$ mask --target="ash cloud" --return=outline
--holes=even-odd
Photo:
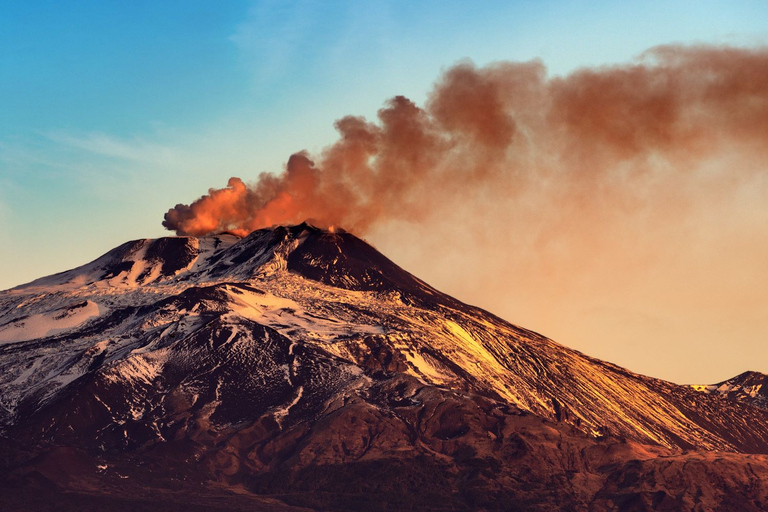
[[[340,139],[314,158],[303,152],[291,156],[282,175],[263,174],[250,185],[233,176],[225,188],[213,189],[189,205],[179,204],[166,213],[163,225],[181,235],[201,235],[226,231],[244,234],[263,227],[312,219],[321,224],[341,226],[364,235],[372,226],[394,220],[419,222],[444,205],[455,204],[483,195],[489,187],[509,202],[534,193],[537,203],[584,206],[611,198],[626,208],[641,203],[645,189],[661,178],[678,187],[676,174],[696,173],[698,164],[721,152],[734,150],[765,153],[768,123],[768,51],[760,49],[667,46],[652,49],[631,65],[579,70],[565,77],[549,78],[541,62],[499,63],[480,68],[465,62],[450,68],[437,82],[424,108],[402,96],[393,97],[379,112],[376,123],[352,115],[335,122]]]

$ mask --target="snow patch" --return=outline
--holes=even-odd
[[[282,427],[282,422],[289,413],[290,409],[294,406],[299,402],[303,395],[303,386],[299,386],[297,389],[296,395],[292,401],[284,406],[276,409],[273,413],[274,418],[280,427]]]
[[[43,313],[34,314],[11,322],[0,327],[0,344],[27,341],[55,335],[77,328],[86,322],[99,316],[104,312],[97,303],[89,300],[66,307]]]
[[[330,342],[341,336],[352,334],[383,334],[383,327],[376,325],[356,324],[351,322],[347,323],[342,323],[335,319],[323,317],[306,311],[295,301],[265,292],[261,293],[227,287],[227,292],[232,300],[230,305],[233,312],[242,317],[270,327],[284,335],[291,337],[299,332],[316,341]]]
[[[128,358],[106,371],[103,375],[105,379],[111,382],[123,382],[127,381],[140,382],[151,384],[160,373],[165,362],[164,353],[160,354],[158,350],[150,354],[138,354]]]

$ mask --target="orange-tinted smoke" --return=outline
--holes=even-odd
[[[247,185],[239,178],[231,178],[224,189],[214,189],[188,206],[181,204],[169,210],[162,225],[180,235],[202,235],[227,231],[243,234],[275,224],[296,223],[309,219],[321,225],[337,225],[362,234],[374,226],[391,221],[421,221],[439,208],[460,208],[468,198],[488,197],[492,207],[500,201],[529,201],[532,209],[562,205],[562,219],[571,211],[585,212],[584,222],[595,221],[603,207],[642,210],[647,194],[656,193],[661,179],[670,186],[685,185],[687,174],[701,172],[703,162],[727,151],[740,151],[767,156],[768,148],[768,49],[669,46],[652,49],[635,64],[579,70],[564,77],[548,78],[542,63],[499,63],[479,68],[470,63],[457,64],[439,79],[424,108],[401,96],[393,97],[379,112],[376,124],[351,115],[336,122],[339,140],[311,159],[304,151],[291,156],[282,175],[262,174],[255,183]],[[570,228],[570,223],[551,215],[547,227],[549,235]]]

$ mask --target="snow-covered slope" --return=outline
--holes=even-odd
[[[168,400],[181,401],[201,410],[212,425],[243,421],[270,413],[278,424],[316,414],[340,396],[366,392],[375,372],[402,372],[428,385],[485,395],[542,416],[565,422],[596,438],[615,436],[671,447],[768,453],[768,412],[741,401],[723,401],[692,388],[638,375],[585,355],[442,294],[393,264],[365,242],[347,233],[330,233],[305,224],[258,231],[242,239],[231,235],[169,238],[128,242],[87,265],[3,292],[0,296],[0,421],[5,429],[49,415],[70,395],[86,401],[93,423],[90,428],[105,446],[139,444],[168,437]],[[68,424],[59,420],[44,435],[58,436]]]
[[[707,394],[720,396],[725,399],[753,405],[764,409],[768,409],[768,375],[759,372],[747,371],[737,376],[722,382],[710,385],[692,385],[691,387],[697,391]]]
[[[332,233],[305,224],[257,231],[248,236],[177,237],[128,242],[87,265],[0,293],[0,508],[80,510],[98,494],[105,508],[160,510],[295,510],[287,503],[327,510],[509,510],[586,510],[762,510],[768,502],[768,456],[768,414],[761,401],[765,375],[745,374],[713,388],[682,386],[640,375],[587,356],[443,294],[402,269],[361,240],[345,232]]]

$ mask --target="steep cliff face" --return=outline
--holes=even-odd
[[[289,503],[314,507],[366,508],[378,500],[391,504],[418,503],[438,509],[496,507],[513,499],[521,507],[609,508],[626,499],[640,507],[681,506],[680,495],[698,507],[721,503],[726,491],[746,490],[741,505],[758,507],[765,496],[764,457],[738,453],[768,453],[768,411],[749,400],[723,400],[721,395],[642,376],[584,355],[443,294],[400,268],[365,242],[346,232],[332,233],[304,224],[258,231],[243,239],[230,235],[130,241],[89,264],[0,293],[0,419],[8,480],[39,488],[65,488],[124,500],[137,499],[130,489],[153,489],[153,499],[176,504],[173,486],[190,490],[201,507],[209,496],[242,491],[242,496],[229,496],[231,506],[287,507],[284,502],[262,501],[265,495],[290,495]],[[680,472],[683,465],[706,468],[711,458],[720,466],[705,486]]]

